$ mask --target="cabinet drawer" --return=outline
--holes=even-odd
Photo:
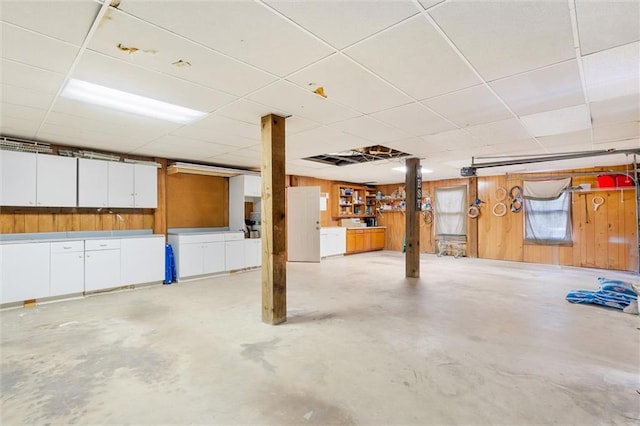
[[[242,232],[234,232],[232,233],[225,233],[224,235],[225,241],[244,240],[244,233]]]
[[[51,242],[51,253],[77,252],[81,252],[84,251],[84,241],[67,241],[63,242]]]
[[[185,235],[179,235],[179,243],[182,244],[204,243],[213,242],[224,242],[224,233],[212,233],[210,234]]]
[[[85,250],[89,251],[90,250],[101,250],[120,249],[120,239],[105,239],[101,240],[85,240]]]

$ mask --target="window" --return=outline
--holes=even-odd
[[[437,236],[466,236],[466,217],[467,191],[466,186],[457,186],[459,187],[441,188],[435,188],[435,231]]]
[[[563,244],[572,242],[572,234],[570,193],[564,191],[571,181],[567,179],[566,184],[559,181],[549,181],[549,187],[555,185],[554,189],[543,195],[539,189],[544,182],[536,182],[532,192],[531,184],[528,189],[525,181],[525,199],[524,203],[525,221],[525,241],[538,244]]]

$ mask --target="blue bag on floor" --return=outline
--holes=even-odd
[[[177,281],[177,277],[175,261],[173,250],[171,245],[167,243],[165,246],[165,275],[164,284],[170,284]]]

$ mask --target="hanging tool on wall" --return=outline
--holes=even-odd
[[[425,198],[425,201],[422,207],[422,215],[425,223],[430,225],[433,221],[433,208],[430,196],[428,194]]]
[[[477,218],[480,214],[480,204],[484,202],[478,198],[476,198],[474,202],[469,208],[467,212],[468,217],[473,218]]]
[[[516,213],[520,212],[523,206],[523,202],[522,187],[516,185],[511,188],[509,192],[509,196],[511,200],[510,208],[511,212]]]
[[[594,210],[594,212],[596,212],[600,206],[604,204],[605,201],[603,197],[598,195],[592,198],[592,202]]]

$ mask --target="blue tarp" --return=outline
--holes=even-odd
[[[637,300],[638,296],[633,290],[631,284],[620,280],[613,280],[601,277],[597,277],[601,287],[597,291],[581,290],[573,290],[566,295],[566,300],[572,303],[580,303],[595,304],[620,309],[626,308],[632,301]]]

